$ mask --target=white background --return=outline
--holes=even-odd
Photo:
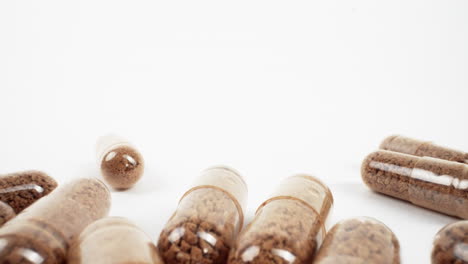
[[[146,174],[136,187],[126,192],[114,192],[111,214],[126,216],[133,220],[155,240],[187,186],[200,171],[215,164],[224,164],[234,167],[244,175],[249,187],[248,220],[252,217],[254,210],[283,177],[302,172],[315,175],[328,183],[335,197],[332,223],[344,218],[360,215],[372,216],[386,223],[400,239],[403,263],[428,263],[433,236],[441,227],[455,219],[372,193],[360,180],[360,164],[364,157],[376,148],[384,137],[396,133],[434,141],[440,144],[468,150],[466,115],[468,111],[468,1],[338,1],[234,1],[0,1],[0,172],[5,173],[28,169],[44,170],[61,182],[77,177],[99,175],[94,156],[94,145],[98,136],[111,132],[125,136],[138,146],[146,160]]]

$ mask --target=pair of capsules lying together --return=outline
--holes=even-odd
[[[118,264],[182,263],[219,264],[262,263],[329,264],[400,263],[399,244],[393,232],[382,223],[372,218],[362,217],[345,220],[338,223],[326,234],[325,223],[333,203],[332,193],[319,179],[305,175],[297,175],[284,179],[276,190],[260,205],[253,220],[242,230],[243,219],[247,197],[247,187],[241,176],[233,170],[225,167],[213,167],[202,172],[191,187],[182,197],[176,210],[160,234],[157,248],[146,234],[128,220],[118,217],[107,217],[111,203],[110,192],[100,180],[85,178],[73,181],[54,189],[57,185],[53,179],[41,172],[27,172],[0,176],[1,224],[8,221],[0,230],[0,263],[55,264],[71,263]],[[466,219],[464,181],[467,177],[466,154],[403,137],[392,137],[385,140],[380,151],[371,154],[363,161],[362,172],[363,179],[372,189],[428,208]],[[460,222],[446,227],[436,236],[433,253],[433,263],[465,263],[468,249],[465,245],[468,223]],[[103,155],[98,155],[101,164],[121,155],[120,161],[114,163],[116,175],[133,175],[129,181],[113,179],[112,169],[107,171],[101,166],[105,180],[115,188],[128,188],[138,179],[142,169],[135,165],[142,160],[141,156],[128,158],[118,153],[109,154],[123,145],[115,144],[112,148],[106,147]]]

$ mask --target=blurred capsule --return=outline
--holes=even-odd
[[[118,136],[110,134],[99,138],[96,147],[97,158],[104,180],[115,189],[127,189],[131,187],[142,177],[144,170],[144,161],[142,156],[135,147],[126,140]]]
[[[14,211],[9,205],[5,203],[0,201],[0,227],[4,225],[5,223],[17,215],[15,213]]]
[[[332,228],[327,235],[314,261],[317,264],[400,264],[399,243],[395,235],[387,226],[373,218],[363,217],[342,220]]]
[[[121,217],[108,217],[99,220],[88,226],[74,242],[69,252],[68,264],[127,264],[131,263],[146,264],[163,264],[158,255],[156,247],[145,233],[128,220]]]

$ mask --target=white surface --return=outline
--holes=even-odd
[[[133,190],[113,194],[112,214],[130,217],[155,239],[189,183],[204,168],[217,164],[227,164],[239,170],[245,177],[250,190],[248,217],[281,179],[294,173],[310,173],[329,183],[336,200],[332,222],[351,216],[364,215],[376,217],[393,229],[400,239],[404,263],[428,263],[432,239],[437,230],[454,219],[372,193],[361,183],[359,168],[364,156],[374,150],[386,135],[398,133],[468,150],[466,114],[468,110],[468,1],[397,1],[383,2],[369,1],[314,1],[310,2],[238,1],[230,3],[215,1],[0,1],[0,172],[4,173],[33,168],[44,170],[62,182],[74,177],[99,175],[94,160],[94,145],[97,138],[109,132],[119,133],[139,147],[147,162],[146,175]]]

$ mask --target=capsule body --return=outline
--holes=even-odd
[[[16,216],[16,214],[13,209],[12,207],[5,203],[0,201],[0,227],[4,225],[7,221],[11,220],[12,218]]]
[[[380,148],[384,150],[394,151],[411,155],[420,156],[426,156],[431,157],[462,163],[468,164],[468,153],[453,149],[437,145],[427,141],[423,141],[406,137],[397,135],[392,136],[388,137],[381,143]]]
[[[0,175],[0,201],[7,203],[17,213],[18,213],[39,199],[45,196],[54,190],[57,186],[57,182],[45,173],[38,171],[26,171],[22,172]]]
[[[457,263],[457,264],[468,263],[468,236],[466,235],[468,232],[468,221],[460,221],[448,225],[443,228],[439,231],[435,237],[433,244],[432,257],[432,264],[436,264]]]
[[[156,248],[148,236],[131,222],[124,218],[118,217],[108,217],[99,220],[86,227],[80,235],[73,243],[68,255],[68,264],[163,264],[158,256]]]
[[[327,187],[315,178],[303,175],[297,175],[284,180],[271,197],[264,202],[258,209],[254,219],[241,233],[229,256],[229,264],[251,263],[256,264],[271,263],[284,264],[288,263],[301,264],[310,264],[325,235],[325,229],[324,224],[331,208],[333,201],[331,193]]]
[[[225,167],[215,167],[206,170],[199,176],[191,189],[185,193],[181,199],[177,209],[164,228],[160,235],[158,245],[161,256],[166,264],[181,263],[188,263],[225,264],[229,251],[243,223],[243,212],[247,196],[247,188],[245,183],[238,173]]]
[[[446,214],[466,219],[468,219],[468,166],[460,163],[427,157],[420,157],[389,151],[381,150],[370,154],[364,161],[361,170],[363,180],[372,190],[411,202],[416,205]]]
[[[106,215],[110,206],[110,194],[107,188],[101,181],[94,179],[79,179],[62,186],[52,193],[34,204],[3,226],[0,230],[0,263],[43,264],[60,264],[65,263],[67,251],[72,240],[90,223]]]
[[[347,264],[351,263],[358,264],[400,264],[399,243],[396,237],[390,229],[382,223],[372,218],[362,217],[349,219],[344,220],[335,225],[328,233],[313,263],[320,264]]]
[[[103,177],[107,183],[116,189],[127,189],[131,187],[142,177],[144,170],[144,161],[142,156],[135,147],[126,140],[115,135],[108,135],[99,138],[96,147],[97,158]]]

